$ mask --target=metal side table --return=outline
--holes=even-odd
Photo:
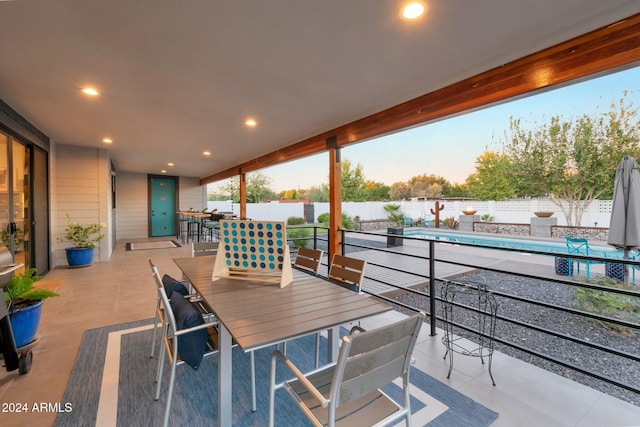
[[[453,354],[455,353],[466,356],[479,357],[483,365],[488,358],[488,369],[493,385],[496,386],[491,368],[494,345],[494,338],[498,305],[493,294],[485,285],[473,286],[450,281],[446,281],[443,285],[441,291],[445,335],[443,336],[442,341],[446,348],[445,359],[449,356],[449,369],[447,378],[449,378],[453,368]],[[454,327],[472,333],[477,339],[477,344],[454,333]]]

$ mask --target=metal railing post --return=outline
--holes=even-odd
[[[429,274],[430,316],[430,335],[433,336],[437,335],[436,330],[436,316],[435,275],[435,245],[434,241],[429,241]]]
[[[313,249],[316,250],[317,250],[317,228],[315,225],[313,228]]]

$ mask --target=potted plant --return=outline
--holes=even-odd
[[[104,236],[101,231],[105,224],[92,224],[84,226],[72,221],[70,215],[67,213],[67,226],[65,229],[65,234],[62,240],[70,242],[74,245],[70,248],[66,248],[66,254],[69,267],[81,267],[91,265],[93,258],[94,249],[96,245]]]
[[[403,232],[404,214],[400,210],[401,206],[397,204],[388,204],[382,206],[388,213],[388,219],[392,222],[393,226],[387,228],[387,247],[402,246],[403,242],[402,237],[395,237],[398,236],[402,236]]]
[[[36,334],[39,323],[43,302],[46,298],[58,296],[55,292],[45,288],[38,288],[34,286],[34,283],[43,277],[37,276],[35,268],[31,268],[22,273],[14,274],[6,286],[4,292],[5,302],[9,308],[10,320],[14,336],[16,347],[20,348],[25,346],[32,342]]]

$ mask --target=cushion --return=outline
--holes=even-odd
[[[203,358],[205,351],[208,338],[208,333],[206,327],[178,337],[178,351],[183,361],[194,369],[198,369]],[[176,291],[170,299],[170,304],[176,320],[177,329],[180,330],[203,324],[204,320],[201,313],[197,309],[191,302]]]
[[[184,296],[188,295],[188,290],[183,283],[178,281],[169,275],[165,274],[162,278],[162,282],[165,288],[166,293],[168,298],[171,298],[173,292],[177,292]]]

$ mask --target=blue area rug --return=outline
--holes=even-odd
[[[156,359],[149,358],[152,335],[150,320],[141,321],[95,329],[86,331],[62,401],[72,403],[74,411],[57,415],[55,426],[84,426],[107,425],[118,426],[161,425],[168,381],[167,368],[160,401],[154,401]],[[417,369],[412,368],[410,378],[412,385],[412,420],[414,425],[426,425],[434,427],[450,427],[461,426],[476,427],[488,426],[497,418],[497,414]],[[217,417],[217,359],[210,356],[197,371],[185,365],[178,367],[170,420],[172,426],[193,426],[214,425]],[[268,402],[269,358],[274,347],[256,351],[257,411],[251,412],[249,356],[236,347],[233,352],[233,426],[263,426],[267,424]],[[286,392],[280,390],[276,397],[276,426],[305,426],[310,424]],[[287,347],[287,356],[304,369],[312,369],[315,337],[311,336],[290,342]],[[401,388],[392,383],[384,390],[394,398],[401,399]],[[278,373],[285,373],[279,366]]]

